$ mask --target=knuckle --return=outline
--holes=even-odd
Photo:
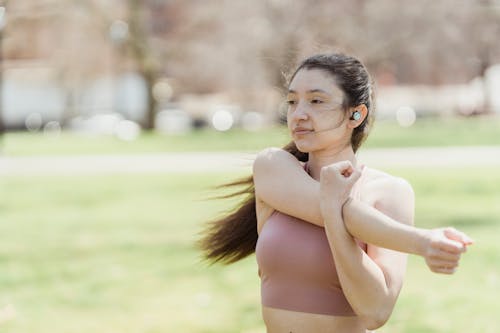
[[[427,252],[427,256],[432,259],[438,258],[440,253],[440,251],[435,248],[430,248]]]
[[[439,237],[435,237],[431,238],[430,242],[430,246],[434,248],[438,248],[443,242],[441,237],[437,236]]]

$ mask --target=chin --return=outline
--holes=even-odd
[[[312,147],[309,146],[311,145],[304,144],[300,142],[294,141],[295,144],[298,150],[303,153],[309,153],[313,151]]]

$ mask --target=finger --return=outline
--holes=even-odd
[[[361,171],[354,169],[350,176],[348,180],[350,185],[352,185],[357,181],[358,181],[361,176]]]
[[[428,262],[429,266],[441,268],[454,268],[459,266],[459,261],[455,260],[450,260],[452,261],[446,260],[434,259],[436,260],[431,260]]]
[[[468,245],[473,244],[474,241],[464,233],[460,231],[459,231],[452,227],[449,227],[444,229],[444,235],[450,239],[458,241],[462,243],[463,244]]]
[[[464,233],[455,229],[456,228],[450,227],[444,229],[444,233],[447,237],[451,239],[456,240],[464,244],[472,244],[473,240]]]
[[[450,239],[448,239],[444,238],[439,241],[437,245],[438,245],[438,248],[444,251],[445,251],[456,254],[461,253],[465,251],[465,246],[460,242]]]
[[[334,164],[333,165],[336,169],[341,170],[339,171],[343,174],[346,171],[352,172],[353,168],[352,163],[348,160],[343,160],[345,161],[341,161]]]
[[[341,174],[346,178],[349,178],[352,174],[353,170],[349,168],[350,169],[346,169],[342,171],[341,170]]]
[[[433,271],[437,273],[450,275],[455,273],[457,269],[456,267],[454,268],[446,268],[442,267],[434,270]]]
[[[456,261],[460,260],[461,256],[461,253],[451,253],[447,251],[442,250],[438,249],[440,250],[436,250],[435,253],[428,255],[429,258],[433,260],[441,260],[452,261]]]

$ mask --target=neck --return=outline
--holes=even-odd
[[[320,180],[320,172],[322,167],[341,161],[348,160],[352,163],[354,167],[357,167],[357,161],[356,156],[351,146],[349,144],[347,147],[335,150],[328,151],[314,152],[309,153],[308,167],[311,177],[316,180]]]

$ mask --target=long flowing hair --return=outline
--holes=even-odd
[[[242,200],[232,213],[208,223],[202,231],[202,235],[197,244],[201,250],[205,259],[213,263],[218,262],[228,264],[238,261],[255,252],[255,247],[258,239],[256,211],[256,200],[253,176],[249,176],[221,186],[219,188],[237,188],[235,192],[221,197],[224,198],[242,197]],[[368,115],[360,125],[354,129],[351,138],[351,144],[355,153],[367,137],[374,118],[372,95],[372,83],[368,73],[360,61],[353,57],[340,54],[320,54],[308,58],[299,65],[287,82],[291,82],[300,69],[320,69],[329,73],[336,79],[336,83],[344,93],[344,110],[364,103],[368,110]],[[293,141],[286,145],[283,149],[296,157],[299,161],[306,162],[309,154],[299,151]]]

